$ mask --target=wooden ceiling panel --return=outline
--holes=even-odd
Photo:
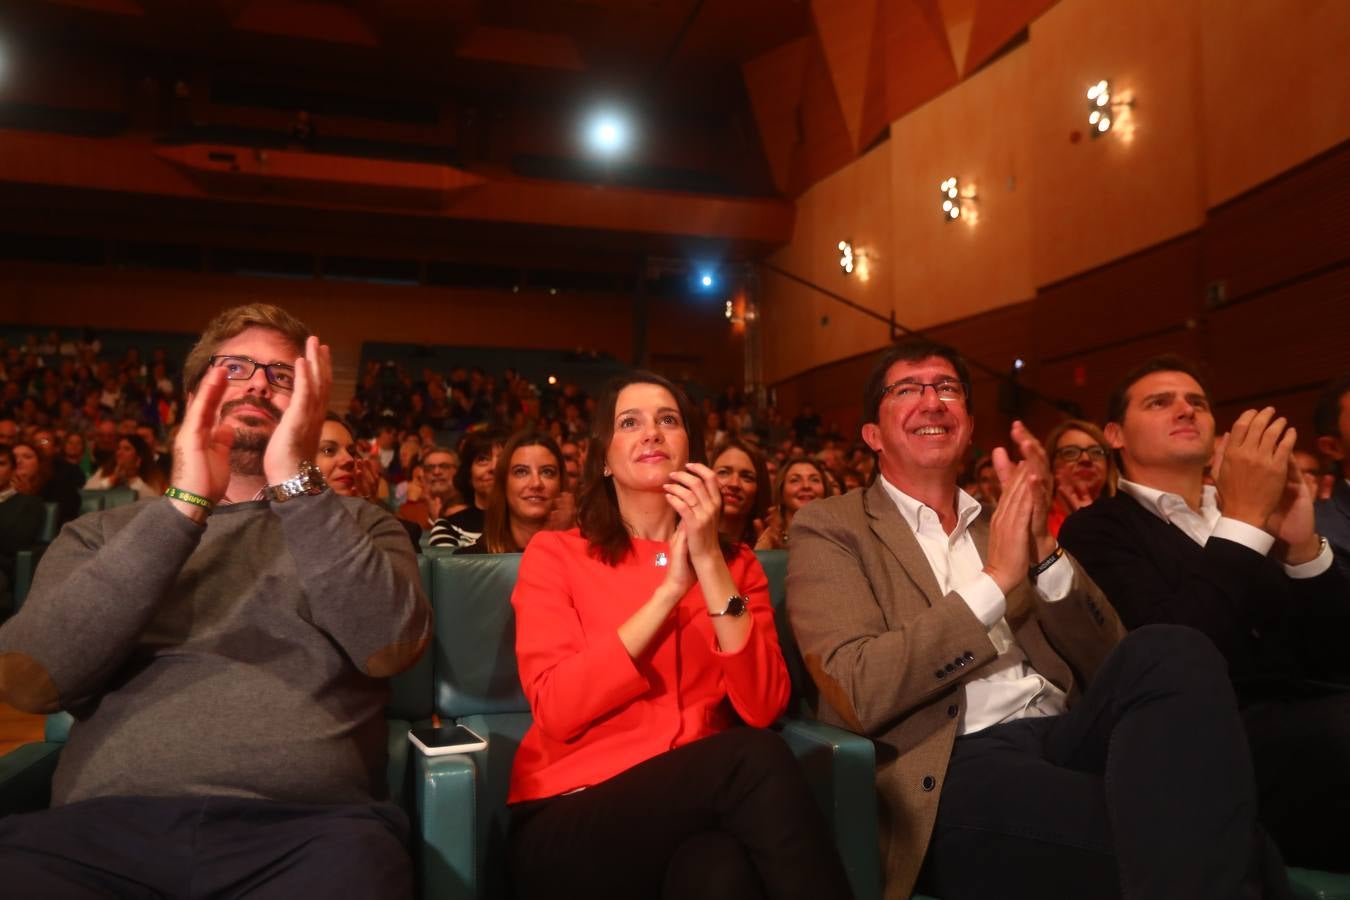
[[[233,27],[239,30],[330,44],[345,44],[364,47],[376,47],[381,43],[375,32],[361,16],[345,5],[311,0],[255,0],[245,7],[233,21]]]
[[[1054,5],[1058,0],[978,0],[974,19],[965,56],[963,72],[970,73],[996,54],[1033,20]]]
[[[881,5],[878,26],[883,35],[885,59],[885,111],[888,120],[894,120],[958,82],[959,76],[947,42],[946,26],[937,7],[937,0],[900,0]]]
[[[869,93],[876,93],[881,83],[879,59],[873,52],[874,27],[877,15],[877,0],[814,0],[812,7],[815,25],[836,94],[855,153],[864,145],[861,134],[865,106]]]
[[[847,163],[855,154],[820,42],[814,36],[808,39],[809,50],[802,92],[800,141],[789,178],[789,191],[795,195]]]
[[[775,185],[780,192],[786,193],[794,155],[800,140],[800,112],[805,75],[812,41],[805,37],[788,43],[745,64],[743,73],[755,120]]]

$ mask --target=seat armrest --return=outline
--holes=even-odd
[[[51,783],[58,757],[63,744],[50,742],[35,742],[17,747],[0,758],[0,816],[43,809],[49,806]]]
[[[409,754],[413,769],[415,798],[413,819],[415,860],[420,888],[419,896],[425,900],[474,900],[479,894],[476,868],[476,773],[474,763],[468,755],[428,756],[413,749]]]
[[[848,731],[816,721],[788,717],[780,720],[776,728],[800,762],[834,836],[855,897],[859,900],[876,900],[881,897],[881,866],[875,781],[875,748],[869,739]]]
[[[16,555],[13,585],[13,597],[11,613],[17,614],[22,606],[31,587],[33,577],[39,562],[45,550],[45,544],[30,549],[19,551]]]

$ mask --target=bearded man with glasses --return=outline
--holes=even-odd
[[[184,365],[188,403],[174,447],[170,486],[163,497],[81,517],[65,528],[43,557],[27,602],[0,630],[0,699],[30,713],[71,712],[75,721],[54,773],[50,810],[0,819],[0,881],[33,896],[277,896],[410,897],[411,878],[404,813],[386,800],[386,678],[414,664],[429,642],[431,617],[406,532],[384,509],[328,490],[314,462],[332,378],[329,350],[294,317],[274,306],[258,304],[226,310],[210,323]]]
[[[1004,492],[992,517],[956,485],[973,433],[970,379],[963,358],[950,347],[914,338],[884,350],[865,385],[862,438],[878,458],[878,476],[869,488],[810,503],[797,514],[791,528],[786,608],[805,662],[820,690],[819,717],[875,740],[887,898],[908,898],[914,889],[949,900],[968,898],[1114,897],[1186,900],[1261,896],[1263,884],[1279,893],[1284,871],[1269,861],[1254,823],[1256,808],[1250,761],[1223,660],[1201,633],[1172,625],[1142,629],[1128,636],[1103,593],[1047,531],[1050,476],[1045,450],[1019,421],[1011,427],[1020,463],[1001,447],[992,455]]]

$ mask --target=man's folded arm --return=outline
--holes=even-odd
[[[986,626],[955,591],[905,621],[888,622],[863,571],[855,546],[857,536],[817,504],[800,511],[793,521],[787,585],[789,617],[803,657],[824,698],[855,730],[868,735],[884,731],[897,719],[959,683],[997,655]]]
[[[199,542],[205,529],[179,513],[168,500],[145,501],[145,508],[109,538],[102,530],[103,516],[82,517],[68,524],[42,558],[31,591],[19,613],[0,628],[0,699],[26,712],[48,713],[78,705],[102,692],[104,684],[123,664]]]
[[[416,559],[404,529],[392,515],[382,514],[376,507],[360,508],[360,519],[331,490],[318,496],[298,498],[271,506],[281,521],[314,624],[333,638],[362,672],[373,677],[389,677],[412,666],[428,647],[432,629],[431,608],[421,588]]]

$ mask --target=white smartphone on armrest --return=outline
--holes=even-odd
[[[439,727],[414,727],[409,732],[409,739],[424,755],[433,756],[469,753],[486,749],[487,743],[485,739],[470,729],[461,725],[443,725]]]

